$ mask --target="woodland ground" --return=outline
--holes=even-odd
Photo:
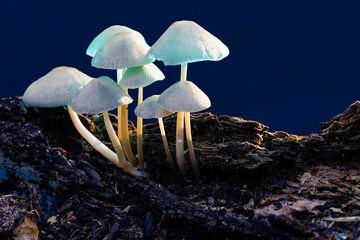
[[[257,122],[244,120],[238,117],[220,116],[204,113],[192,115],[192,130],[195,149],[202,178],[195,179],[190,170],[185,179],[180,173],[174,174],[166,164],[166,158],[157,123],[144,126],[144,151],[150,179],[136,179],[107,161],[87,144],[76,131],[65,108],[45,109],[28,108],[18,99],[3,97],[0,101],[0,239],[12,239],[13,234],[24,240],[26,234],[34,236],[39,232],[39,239],[230,239],[357,239],[360,235],[360,102],[355,102],[343,113],[321,124],[321,135],[297,136],[282,132],[272,132],[265,126]],[[111,146],[101,117],[90,116],[81,120],[95,135]],[[164,121],[170,148],[174,158],[175,127],[176,119],[173,115]],[[136,129],[130,124],[132,147],[136,153]],[[111,116],[116,130],[115,116]]]

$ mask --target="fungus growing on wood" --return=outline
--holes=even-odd
[[[118,160],[117,155],[86,129],[81,122],[79,118],[69,105],[74,96],[93,79],[87,75],[72,67],[58,67],[53,69],[47,74],[31,84],[26,90],[23,97],[23,102],[27,105],[34,107],[52,107],[67,106],[69,114],[76,129],[89,143],[93,147],[105,157],[115,164],[117,164]]]
[[[158,101],[158,105],[163,109],[173,112],[183,112],[188,115],[191,112],[196,112],[201,111],[210,107],[211,105],[210,100],[205,93],[198,88],[195,84],[189,81],[181,81],[174,84],[167,89],[159,96]],[[187,123],[185,122],[186,127],[187,143],[189,151],[191,162],[192,167],[196,175],[199,176],[200,174],[197,165],[193,147],[191,134],[190,127],[190,122]],[[183,126],[177,123],[176,145],[184,143],[182,141],[183,137]],[[182,155],[177,156],[177,160],[180,171],[184,174],[186,170],[186,167],[184,157],[184,153],[180,154]],[[187,118],[184,119],[187,121]]]
[[[165,65],[181,65],[181,74],[180,81],[186,81],[187,69],[187,64],[189,63],[201,61],[217,61],[222,59],[229,54],[229,49],[217,38],[193,21],[177,21],[170,26],[162,35],[150,49],[147,56],[149,58],[163,61]],[[177,137],[176,152],[178,164],[184,162],[183,132],[184,120],[184,112],[178,112],[177,119]],[[190,115],[188,112],[185,116],[186,134],[188,145],[192,145],[190,120]],[[189,151],[192,163],[196,163],[196,158],[192,147],[189,147]],[[179,167],[183,174],[185,174],[185,170],[184,166]]]
[[[123,105],[131,103],[133,101],[129,95],[117,84],[111,79],[107,77],[101,77],[93,80],[75,95],[70,104],[74,111],[78,113],[95,114],[103,113],[103,115],[106,128],[111,141],[115,149],[118,158],[115,164],[121,167],[126,171],[135,176],[145,176],[145,174],[133,167],[126,159],[121,143],[117,137],[109,118],[108,111]]]

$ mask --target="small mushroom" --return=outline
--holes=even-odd
[[[133,89],[138,88],[138,105],[142,104],[143,98],[143,88],[155,82],[156,81],[163,80],[165,77],[159,68],[155,64],[151,63],[146,65],[137,67],[128,68],[119,83],[120,86],[125,89]],[[144,166],[144,161],[142,141],[142,118],[138,116],[137,119],[137,149],[139,162],[142,168]]]
[[[163,61],[165,65],[181,65],[181,72],[180,81],[186,81],[187,77],[187,64],[189,63],[201,61],[217,61],[226,57],[229,53],[229,49],[217,38],[193,21],[177,21],[172,24],[162,35],[150,49],[147,56],[149,58]],[[191,134],[190,115],[189,113],[185,114],[186,134],[191,160],[192,163],[196,163],[195,153],[193,151]],[[178,112],[177,119],[177,138],[180,142],[180,135],[183,136],[180,129],[183,129],[184,121],[184,112]],[[183,144],[177,143],[176,146],[177,157],[183,156],[184,149]]]
[[[118,160],[117,155],[86,129],[81,122],[79,118],[69,105],[73,97],[86,85],[93,79],[87,75],[72,67],[58,67],[53,69],[47,74],[31,84],[26,90],[22,99],[25,104],[34,107],[50,107],[67,106],[69,114],[76,129],[89,143],[93,147],[105,157],[115,164],[117,164]]]
[[[146,176],[136,169],[127,161],[125,156],[124,151],[118,138],[117,137],[109,118],[108,111],[116,108],[123,105],[131,103],[133,101],[129,95],[117,84],[111,79],[107,77],[101,77],[93,80],[87,85],[78,92],[71,101],[70,105],[76,113],[97,114],[102,113],[104,117],[104,120],[107,131],[111,141],[115,149],[118,158],[119,164],[124,170],[135,176]]]
[[[173,112],[185,112],[185,114],[189,114],[189,120],[190,118],[190,112],[194,112],[201,111],[210,107],[211,105],[210,100],[205,93],[198,88],[195,84],[189,81],[181,81],[174,84],[167,89],[159,96],[158,101],[158,105],[163,109]],[[186,132],[187,136],[187,143],[189,151],[192,167],[196,175],[200,176],[195,157],[194,152],[190,128],[190,121],[186,122],[188,118],[185,118]],[[184,118],[177,122],[176,143],[176,149],[183,148],[183,124]],[[186,169],[184,156],[183,152],[176,151],[177,157],[177,161],[180,171],[185,175]]]
[[[164,126],[162,118],[170,115],[174,113],[164,109],[159,106],[158,101],[159,95],[154,95],[146,99],[140,104],[135,108],[135,113],[138,117],[146,119],[157,118],[158,120],[161,135],[165,150],[167,158],[167,161],[170,166],[175,173],[175,168],[173,160],[169,149],[167,140]]]

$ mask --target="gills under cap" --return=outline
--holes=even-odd
[[[146,44],[145,40],[140,38],[134,33],[118,33],[105,43],[102,47],[98,49],[91,62],[92,66],[99,68],[108,69],[120,69],[139,66],[145,65],[150,63],[154,61],[154,59],[147,59],[146,56],[147,53],[150,48],[150,46]]]
[[[156,118],[160,118],[168,116],[174,113],[173,112],[168,111],[160,107],[158,103],[158,99],[159,95],[154,95],[146,99],[139,105],[135,108],[135,115],[138,117],[146,119]]]
[[[32,83],[26,90],[22,99],[25,104],[34,107],[55,107],[68,105],[77,92],[92,80],[93,78],[81,72],[75,68],[62,66],[53,69],[48,73],[44,76]]]
[[[229,55],[229,49],[217,38],[193,21],[177,21],[170,26],[155,43],[148,52],[147,57],[163,61],[165,65],[179,65],[181,64],[208,60],[213,61],[217,61],[222,59]]]
[[[156,81],[163,80],[165,77],[163,73],[161,71],[155,64],[151,63],[146,65],[137,67],[129,68],[128,68],[123,76],[119,82],[120,87],[130,89],[142,88],[147,86],[155,82]]]
[[[162,108],[172,112],[195,112],[203,110],[209,108],[211,104],[210,100],[206,94],[201,90],[193,83],[189,81],[179,81],[171,86],[167,89],[160,95],[158,99],[158,103]]]
[[[120,106],[130,104],[133,100],[118,84],[108,77],[102,77],[94,79],[80,91],[76,94],[72,100],[70,105],[73,110],[78,113],[91,114],[97,114],[114,109]]]
[[[94,38],[87,49],[86,54],[92,57],[95,55],[99,48],[100,48],[109,40],[115,35],[118,33],[133,33],[139,37],[139,38],[144,39],[142,35],[138,32],[128,27],[119,25],[116,25],[109,27],[103,31],[98,35]]]

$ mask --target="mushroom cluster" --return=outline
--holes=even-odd
[[[184,126],[185,124],[186,139],[192,168],[196,176],[200,176],[195,155],[191,134],[190,113],[204,110],[210,107],[210,99],[192,82],[187,80],[187,63],[210,60],[211,61],[218,61],[230,54],[228,48],[218,39],[194,22],[190,21],[179,21],[172,24],[156,42],[152,47],[147,44],[143,36],[138,32],[128,27],[117,25],[109,27],[95,37],[87,49],[86,54],[92,57],[91,65],[97,68],[117,70],[117,82],[106,76],[93,78],[72,67],[56,67],[47,74],[31,84],[24,93],[23,100],[26,105],[37,107],[50,107],[67,106],[71,118],[76,129],[90,144],[95,149],[111,162],[133,175],[139,177],[147,177],[143,146],[142,119],[157,118],[164,146],[168,164],[175,173],[176,169],[167,141],[162,118],[177,112],[176,143],[176,156],[178,168],[184,176],[187,171],[184,154]],[[143,88],[157,81],[165,79],[164,75],[157,66],[152,63],[156,60],[161,60],[166,65],[181,65],[180,81],[174,84],[159,95],[154,95],[143,100]],[[87,130],[82,124],[77,114],[103,114],[105,125],[115,152],[109,148]],[[128,106],[133,100],[128,93],[128,89],[138,89],[138,106],[134,109],[137,117],[137,156],[132,151],[129,139],[128,122]],[[108,111],[118,109],[118,128],[116,133],[110,120]]]

